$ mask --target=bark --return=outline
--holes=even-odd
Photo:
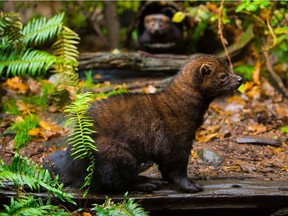
[[[110,44],[110,48],[113,49],[117,48],[119,46],[120,36],[120,25],[119,20],[117,14],[117,2],[111,1],[103,1],[104,5],[104,15],[108,30],[108,39]]]
[[[79,60],[79,70],[86,70],[95,68],[104,69],[126,69],[144,71],[177,71],[189,60],[191,56],[185,55],[178,55],[164,54],[154,55],[146,53],[140,52],[118,53],[116,54],[108,52],[109,53],[103,52],[99,52],[95,53],[84,53],[80,55]]]

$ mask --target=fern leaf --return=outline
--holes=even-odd
[[[4,73],[5,67],[6,69],[6,74],[8,77],[11,73],[14,76],[24,75],[28,73],[29,74],[33,76],[37,75],[42,74],[48,70],[51,65],[55,62],[55,57],[52,55],[46,52],[38,50],[34,50],[28,49],[27,51],[22,54],[22,53],[19,54],[14,51],[8,53],[7,50],[0,50],[0,56],[2,57],[0,61],[0,76]]]
[[[86,93],[75,95],[76,99],[75,101],[65,108],[64,112],[70,113],[67,116],[69,117],[68,121],[64,122],[66,127],[71,126],[73,131],[69,136],[68,142],[72,145],[72,155],[74,156],[74,160],[88,158],[90,164],[87,169],[87,175],[85,178],[85,182],[82,188],[87,188],[83,194],[84,198],[86,196],[89,190],[89,186],[93,175],[95,163],[95,159],[92,152],[98,151],[95,144],[95,140],[91,139],[91,134],[96,132],[90,128],[93,126],[93,120],[86,114],[87,110],[90,106],[90,102],[92,98],[92,92],[86,92]]]
[[[16,215],[33,215],[37,216],[50,215],[63,215],[68,216],[69,214],[56,206],[50,205],[47,201],[46,205],[40,197],[36,200],[33,196],[30,196],[26,197],[20,197],[22,198],[16,200],[12,197],[10,202],[10,206],[6,205],[3,205],[6,213],[0,213],[1,216]]]
[[[71,61],[76,63],[79,55],[79,53],[75,44],[78,44],[80,39],[78,35],[73,31],[68,28],[69,27],[63,26],[62,32],[59,35],[56,42],[52,45],[52,48],[55,50],[53,54],[59,58],[64,60],[68,62]]]
[[[47,21],[48,20],[44,17],[36,18],[29,22],[27,24],[23,29],[23,42],[28,45],[33,43],[35,46],[40,45],[44,43],[45,41],[54,39],[59,33],[61,30],[63,26],[63,21],[65,13],[61,13],[61,14],[56,15]]]
[[[56,194],[58,198],[63,201],[67,201],[71,203],[76,203],[71,199],[72,195],[62,192],[63,184],[58,185],[58,176],[53,181],[50,176],[49,171],[38,166],[34,162],[30,162],[26,157],[19,156],[17,153],[14,157],[11,165],[7,165],[4,163],[1,164],[0,169],[0,185],[3,186],[5,181],[12,181],[16,187],[21,186],[27,185],[31,190],[35,190],[40,191],[41,187],[45,188],[49,193]]]
[[[92,208],[93,212],[94,210],[98,216],[119,216],[117,215],[126,216],[148,216],[148,213],[137,203],[135,203],[135,199],[131,198],[127,199],[127,192],[124,196],[124,200],[121,202],[116,203],[112,202],[110,198],[106,198],[105,202],[101,205],[97,204],[93,205],[96,206]]]
[[[4,44],[14,44],[14,45],[20,42],[22,35],[22,28],[23,26],[20,20],[21,20],[19,14],[15,13],[2,13],[2,17],[0,13],[0,39],[1,37],[4,41]]]

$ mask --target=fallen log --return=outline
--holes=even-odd
[[[97,52],[95,53],[82,53],[79,57],[79,70],[85,70],[97,68],[98,69],[124,69],[142,71],[178,71],[190,58],[195,55],[188,56],[190,55],[181,55],[163,54],[159,54],[155,55],[147,53],[141,52],[118,53],[104,52]]]

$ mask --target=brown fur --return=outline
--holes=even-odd
[[[144,21],[144,25],[147,31],[151,33],[152,34],[160,34],[167,33],[170,27],[170,25],[171,21],[169,17],[164,15],[165,14],[152,14],[154,15],[149,15],[145,16]]]
[[[91,184],[93,189],[105,191],[123,191],[132,189],[153,190],[157,187],[151,182],[138,178],[140,164],[147,161],[152,161],[157,163],[164,179],[178,185],[184,192],[196,192],[202,190],[201,186],[194,182],[189,181],[187,177],[187,165],[195,132],[202,123],[204,114],[210,104],[214,98],[233,91],[239,87],[242,82],[242,78],[232,73],[225,62],[211,55],[200,55],[190,60],[182,69],[169,86],[156,94],[141,94],[133,93],[116,96],[94,103],[88,111],[95,121],[94,128],[98,133],[93,137],[99,151],[95,152],[96,166]],[[61,156],[50,156],[51,160],[56,162],[55,172],[60,174],[60,179],[66,183],[75,186],[81,185],[86,172],[87,161],[72,160],[70,148]]]
[[[144,21],[144,28],[142,32],[138,36],[139,48],[144,51],[152,53],[183,53],[185,49],[183,48],[184,42],[182,29],[174,23],[173,23],[169,17],[163,14],[151,14],[145,16]]]

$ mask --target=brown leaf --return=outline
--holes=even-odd
[[[240,161],[238,162],[243,172],[245,172],[252,173],[252,172],[257,170],[255,166],[249,163],[241,161],[240,163]]]
[[[198,157],[198,155],[196,151],[192,149],[191,152],[191,156],[195,159],[199,158]]]
[[[220,136],[219,135],[218,133],[206,134],[200,134],[196,132],[196,140],[200,142],[201,143],[205,143],[211,141],[211,140],[216,138]]]
[[[22,114],[26,114],[29,113],[30,110],[29,109],[28,105],[22,101],[21,100],[17,100],[19,101],[16,101],[16,105],[18,109],[18,110],[22,112]]]
[[[27,84],[31,92],[31,93],[35,94],[39,94],[41,91],[41,86],[37,81],[32,79],[28,79]]]
[[[255,132],[251,134],[256,135],[260,133],[264,132],[268,130],[266,126],[262,124],[258,124],[254,123],[256,124],[248,124],[247,126],[247,130],[253,132]]]
[[[27,92],[28,88],[28,86],[22,82],[22,78],[21,80],[18,76],[14,77],[10,79],[8,79],[4,85],[9,88],[19,93],[25,94]]]
[[[149,85],[143,89],[143,92],[146,93],[154,93],[158,90],[152,85]]]
[[[35,128],[33,129],[32,129],[27,133],[31,136],[39,136],[43,137],[44,136],[43,131],[39,128]]]
[[[58,125],[54,125],[50,122],[48,121],[40,120],[39,124],[43,129],[51,131],[58,131],[63,129],[62,127]]]

